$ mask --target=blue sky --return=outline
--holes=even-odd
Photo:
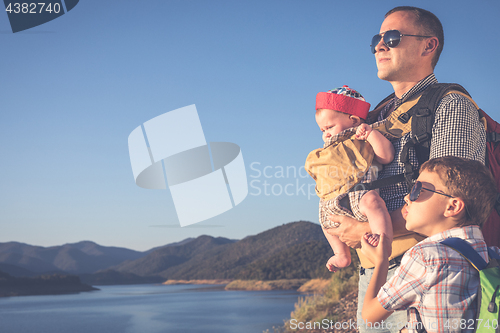
[[[496,91],[499,87],[500,1],[366,1],[348,2],[326,1],[193,1],[139,0],[113,1],[82,0],[72,11],[55,20],[29,30],[12,34],[6,13],[0,13],[1,60],[0,65],[1,124],[0,141],[0,242],[15,241],[46,246],[89,240],[108,246],[119,246],[142,250],[204,234],[239,239],[291,221],[306,220],[317,222],[317,197],[312,193],[313,181],[299,172],[309,151],[322,146],[321,134],[314,120],[315,93],[347,84],[362,93],[373,106],[393,90],[390,84],[377,78],[374,58],[369,47],[372,36],[378,32],[386,11],[398,5],[414,5],[433,11],[442,21],[445,32],[445,47],[435,71],[439,82],[458,82],[465,86],[478,104],[494,118],[500,120]],[[169,190],[146,190],[135,185],[128,154],[127,137],[133,129],[155,116],[192,104],[196,105],[207,141],[233,142],[241,147],[249,182],[249,194],[243,202],[230,211],[198,224],[180,228]]]

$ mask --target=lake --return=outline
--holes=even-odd
[[[288,319],[296,301],[301,294],[294,291],[225,291],[221,286],[199,285],[129,285],[125,286],[97,286],[102,290],[72,295],[42,296],[31,296],[0,298],[0,332],[5,333],[134,333],[181,333],[192,332],[215,333],[261,333],[267,329],[273,332],[272,326],[283,326],[283,320]]]

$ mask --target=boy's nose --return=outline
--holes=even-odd
[[[404,201],[406,202],[407,206],[410,202],[409,198],[409,194],[407,194],[404,198]]]

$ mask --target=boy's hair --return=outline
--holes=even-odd
[[[429,36],[434,36],[438,38],[439,44],[437,48],[431,63],[433,69],[435,67],[438,61],[444,45],[444,34],[442,25],[439,19],[434,14],[429,11],[417,7],[407,6],[400,6],[392,9],[386,13],[385,18],[393,13],[400,11],[408,12],[413,14],[415,18],[415,26],[422,30],[418,33]]]
[[[498,192],[493,178],[489,170],[480,162],[468,159],[452,156],[448,156],[431,159],[424,163],[420,168],[420,172],[427,171],[436,173],[448,190],[448,194],[463,200],[466,207],[466,211],[465,218],[456,226],[477,225],[481,226],[488,218],[494,206]]]

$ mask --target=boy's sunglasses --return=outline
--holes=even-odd
[[[423,188],[422,184],[420,181],[416,181],[410,192],[409,196],[409,200],[412,201],[412,202],[417,200],[420,194],[422,189],[435,193],[451,198],[455,198],[453,196],[439,192],[430,189],[424,188]]]
[[[429,38],[434,36],[411,35],[409,34],[403,34],[397,30],[390,30],[378,35],[373,36],[371,44],[371,51],[374,55],[376,52],[376,47],[379,43],[383,37],[383,44],[389,48],[394,48],[398,46],[403,36],[419,37],[424,38]]]

